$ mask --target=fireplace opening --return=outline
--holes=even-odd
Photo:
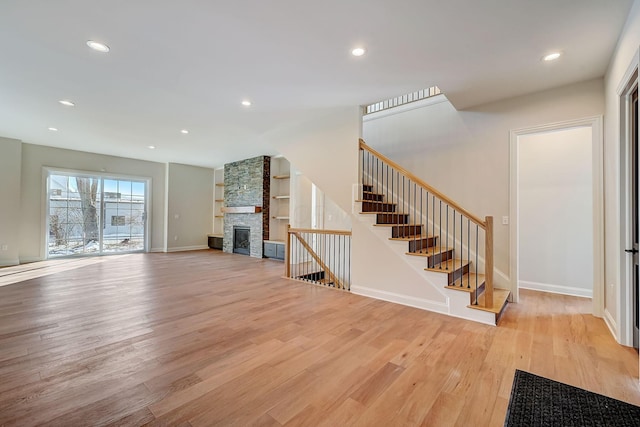
[[[246,255],[250,255],[250,228],[234,226],[233,243],[233,253],[243,254]]]

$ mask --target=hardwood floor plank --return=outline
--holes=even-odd
[[[637,351],[616,344],[603,321],[589,314],[590,300],[521,290],[521,303],[510,305],[497,328],[282,278],[283,263],[212,251],[170,253],[138,254],[102,258],[97,262],[62,265],[47,261],[48,274],[32,274],[27,280],[0,287],[0,425],[138,425],[191,427],[205,425],[245,426],[362,425],[498,426],[504,419],[515,369],[522,369],[639,405]]]

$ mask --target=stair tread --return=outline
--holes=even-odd
[[[430,238],[434,238],[434,236],[419,236],[415,235],[417,236],[397,237],[393,237],[389,238],[389,240],[406,241],[414,241],[425,240]]]
[[[448,248],[448,249],[444,247],[441,248],[436,246],[432,246],[434,247],[425,248],[418,250],[420,251],[412,252],[406,252],[406,255],[412,256],[416,256],[429,257],[434,255],[439,254],[445,253],[449,251],[453,251],[453,248]]]
[[[463,286],[458,285],[460,283],[459,279],[453,283],[445,286],[446,289],[450,289],[458,291],[466,292],[470,293],[475,291],[476,276],[477,276],[478,284],[479,288],[485,281],[485,274],[468,273],[462,276],[463,282]],[[471,284],[471,288],[468,288],[466,284],[468,280]]]
[[[388,202],[372,200],[355,200],[356,202],[369,203],[381,204],[390,205],[397,205],[397,203],[392,202]]]
[[[493,293],[493,307],[484,307],[484,291],[478,298],[478,304],[471,304],[467,306],[470,308],[490,312],[495,314],[499,314],[502,310],[505,305],[510,294],[510,291],[502,289],[494,288]]]
[[[388,212],[374,211],[372,212],[361,212],[359,213],[364,215],[375,214],[382,214],[407,215],[407,214],[400,213],[394,212]]]
[[[395,227],[399,226],[406,227],[420,227],[424,225],[420,224],[405,224],[399,223],[401,224],[373,224],[373,226],[384,227]],[[412,240],[414,239],[409,239]]]
[[[369,194],[381,196],[382,196],[386,195],[382,193],[377,193],[370,191],[363,191],[363,194]]]
[[[465,266],[470,263],[467,261],[463,261],[460,259],[452,259],[441,263],[442,264],[432,268],[424,268],[425,271],[439,272],[444,273],[449,273]]]

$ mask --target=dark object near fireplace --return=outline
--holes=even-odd
[[[250,255],[250,229],[246,227],[240,227],[234,226],[233,245],[233,252],[239,254]]]

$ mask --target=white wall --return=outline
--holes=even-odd
[[[206,168],[192,166],[173,163],[168,163],[167,168],[168,183],[167,194],[167,251],[202,249],[207,248],[207,235],[212,232],[213,204],[213,180],[214,170]]]
[[[293,126],[269,132],[263,135],[264,143],[269,144],[290,161],[292,167],[297,169],[314,183],[341,207],[344,211],[351,212],[352,196],[352,185],[357,183],[358,177],[358,142],[361,126],[359,107],[336,108],[324,113],[318,112],[313,120],[306,121]]]
[[[620,264],[624,254],[622,245],[626,242],[621,240],[621,211],[620,207],[621,173],[620,163],[626,160],[620,148],[620,114],[618,88],[623,82],[624,76],[632,62],[637,62],[637,54],[640,43],[640,1],[636,0],[631,9],[625,26],[622,32],[605,77],[605,101],[606,105],[604,145],[605,199],[605,278],[606,282],[605,301],[605,319],[620,342],[631,346],[631,331],[626,324],[627,313],[628,295],[623,295],[620,291],[623,278]]]
[[[509,215],[509,134],[511,130],[604,114],[603,80],[597,79],[563,87],[479,106],[463,111],[458,111],[442,96],[439,103],[428,105],[398,114],[383,112],[365,117],[363,125],[363,138],[368,144],[426,181],[478,216],[492,215],[494,219],[494,264],[502,281],[509,280],[509,225],[501,225],[501,217]]]
[[[592,131],[590,127],[577,128],[523,135],[518,138],[518,215],[517,222],[519,230],[518,255],[519,259],[519,287],[582,296],[592,297],[593,283],[593,200],[592,177]]]
[[[151,250],[164,251],[164,236],[165,164],[83,152],[22,143],[21,198],[19,226],[20,234],[20,245],[19,252],[20,262],[28,262],[44,259],[45,255],[44,247],[45,241],[44,212],[46,205],[43,190],[43,167],[49,167],[85,171],[93,171],[140,177],[148,177],[152,179],[151,188],[150,237]]]
[[[20,216],[21,142],[16,140],[0,138],[0,184],[0,228],[0,266],[16,265],[19,261],[19,229],[17,226]]]

